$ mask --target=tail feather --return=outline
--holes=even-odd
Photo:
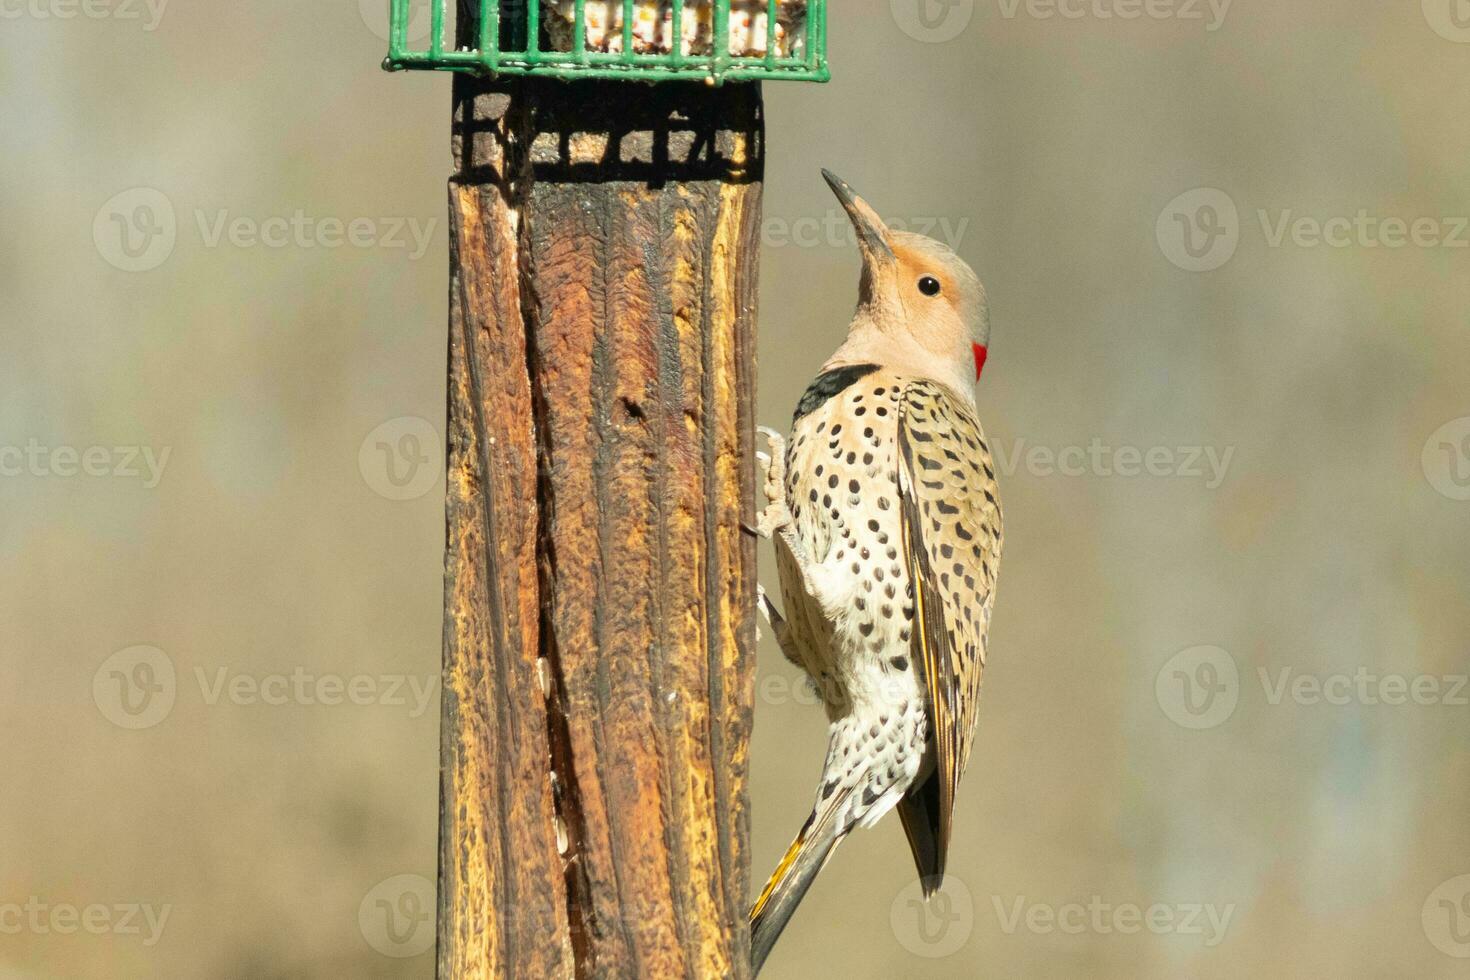
[[[812,883],[846,833],[838,824],[837,816],[847,793],[840,792],[810,816],[751,909],[750,914],[753,974],[758,974],[766,958]]]
[[[941,799],[938,773],[936,769],[905,795],[897,806],[919,875],[925,899],[932,896],[943,884],[948,845],[947,826],[940,816]]]

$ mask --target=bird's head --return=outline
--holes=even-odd
[[[964,394],[978,381],[988,354],[990,329],[987,296],[978,276],[949,246],[926,236],[889,229],[877,213],[842,180],[824,169],[823,174],[855,227],[863,265],[858,306],[847,341],[834,360],[853,364],[864,360],[938,380]]]

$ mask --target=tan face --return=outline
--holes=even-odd
[[[975,362],[975,378],[977,382],[988,350],[989,329],[984,290],[974,272],[945,245],[922,236],[901,232],[889,232],[888,236],[895,260],[890,274],[905,323],[915,342],[937,357],[952,357]]]
[[[989,350],[989,321],[985,291],[976,274],[947,245],[921,235],[889,230],[877,213],[844,182],[824,170],[827,179],[854,224],[864,263],[856,328],[875,333],[873,341],[887,362],[898,362],[943,379],[978,379]]]

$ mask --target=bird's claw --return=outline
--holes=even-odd
[[[764,470],[763,493],[769,503],[759,516],[759,523],[756,529],[760,536],[770,538],[775,531],[793,522],[786,498],[786,447],[784,437],[773,428],[758,425],[756,432],[768,442],[770,452],[757,451],[755,455]]]
[[[794,524],[794,518],[784,499],[777,499],[769,502],[766,507],[758,516],[758,522],[753,530],[758,536],[768,539],[790,527]]]

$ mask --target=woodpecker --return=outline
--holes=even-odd
[[[845,341],[824,365],[797,405],[789,441],[763,427],[766,505],[754,531],[775,540],[784,616],[762,589],[757,598],[785,656],[807,673],[823,702],[830,725],[825,763],[812,812],[750,911],[753,964],[756,972],[834,848],[856,827],[869,827],[897,807],[927,899],[944,878],[956,789],[970,751],[1002,546],[1002,518],[992,457],[977,415],[974,392],[989,351],[987,294],[973,270],[948,247],[927,237],[888,229],[878,214],[841,179],[822,171],[855,228],[862,264],[858,304]]]

